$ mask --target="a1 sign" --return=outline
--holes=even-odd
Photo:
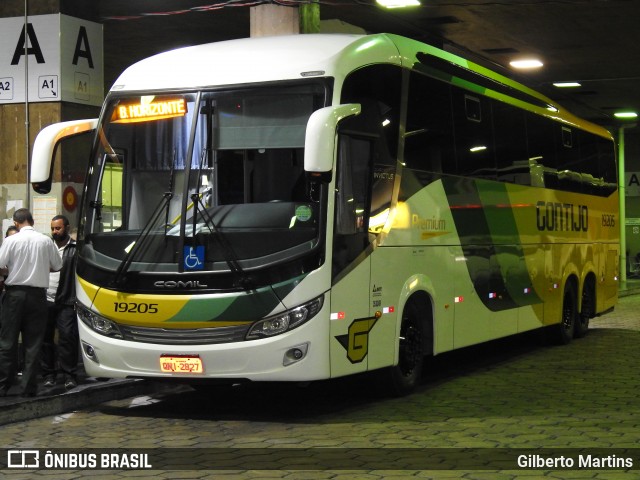
[[[59,94],[58,75],[49,75],[47,76],[40,76],[38,80],[39,89],[38,95],[40,99],[59,99]]]
[[[74,95],[77,100],[86,101],[90,101],[90,94],[91,80],[90,75],[76,71],[75,76],[75,83],[74,81],[75,88]]]

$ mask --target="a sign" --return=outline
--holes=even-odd
[[[185,246],[184,249],[183,262],[184,260],[184,268],[187,270],[204,270],[204,265],[205,251],[204,246],[198,246],[194,247],[190,246]]]
[[[104,98],[103,45],[103,30],[101,24],[60,14],[29,16],[25,27],[24,17],[0,18],[0,103],[47,102],[55,102],[62,101],[100,106]]]
[[[31,209],[34,220],[34,228],[38,231],[45,234],[49,234],[50,232],[51,219],[58,214],[58,205],[57,198],[53,196],[34,196]]]
[[[625,196],[640,196],[640,172],[625,172]]]

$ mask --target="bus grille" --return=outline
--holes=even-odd
[[[125,340],[146,343],[173,345],[223,344],[243,341],[250,325],[246,325],[211,328],[189,329],[174,329],[152,328],[120,325],[119,328]]]

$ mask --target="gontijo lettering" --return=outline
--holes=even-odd
[[[538,201],[536,205],[536,209],[537,227],[539,231],[555,231],[586,232],[588,229],[588,207],[585,205],[575,205],[570,203],[552,202]]]

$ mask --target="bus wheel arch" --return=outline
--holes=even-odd
[[[422,376],[424,357],[433,353],[433,315],[431,298],[425,291],[417,291],[410,296],[405,303],[400,316],[400,331],[398,337],[398,363],[388,369],[390,389],[393,395],[400,396],[411,393],[418,384]]]

